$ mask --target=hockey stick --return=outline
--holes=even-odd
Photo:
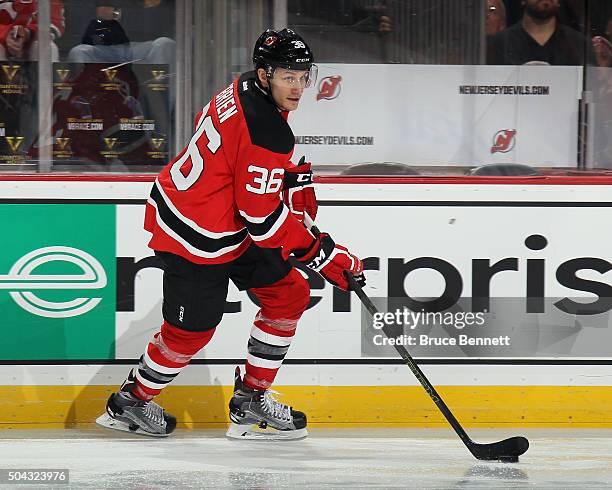
[[[402,358],[454,430],[475,458],[482,460],[498,460],[504,462],[518,462],[520,456],[528,450],[529,442],[525,437],[519,436],[506,439],[498,442],[486,444],[478,443],[471,439],[419,367],[403,345],[393,344],[396,350]],[[372,316],[379,313],[376,307],[349,271],[344,272],[350,287],[357,295],[365,307]],[[304,223],[316,237],[320,232],[306,212]],[[389,326],[385,325],[382,330],[388,338],[394,338],[393,332],[389,331]]]

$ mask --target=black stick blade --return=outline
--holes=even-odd
[[[524,437],[513,437],[495,443],[485,444],[474,443],[469,445],[468,447],[474,456],[480,460],[497,460],[509,462],[514,462],[518,461],[518,457],[527,451],[529,447],[529,441]]]

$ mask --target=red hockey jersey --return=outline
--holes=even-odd
[[[294,136],[286,120],[287,114],[279,111],[266,93],[256,82],[255,73],[250,71],[218,93],[196,118],[195,132],[186,148],[161,171],[153,186],[146,208],[145,229],[153,234],[148,246],[155,250],[171,252],[196,263],[212,264],[229,262],[240,256],[253,241],[259,246],[267,248],[281,248],[286,259],[292,251],[309,247],[315,239],[284,205],[280,197],[285,169],[293,166],[290,160],[294,147]]]

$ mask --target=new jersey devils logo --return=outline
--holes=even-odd
[[[506,153],[510,151],[514,148],[515,144],[516,129],[505,129],[497,132],[494,136],[493,141],[493,145],[491,148],[491,152],[492,154],[497,152]]]
[[[264,44],[266,46],[271,46],[275,42],[277,38],[274,36],[270,36],[265,39]]]
[[[320,82],[318,88],[318,93],[316,97],[317,102],[322,99],[331,100],[336,98],[340,95],[341,89],[341,85],[342,77],[338,75],[323,78]]]

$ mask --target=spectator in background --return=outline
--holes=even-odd
[[[68,61],[82,63],[96,63],[137,62],[153,64],[173,64],[176,42],[168,37],[159,37],[152,40],[142,41],[131,41],[121,24],[123,11],[122,4],[109,5],[109,0],[96,2],[96,18],[90,21],[82,38],[82,44],[78,45],[71,49],[68,55]],[[142,0],[138,2],[131,2],[138,7],[132,10],[133,18],[146,25],[146,20],[142,17],[150,8],[153,15],[164,15],[154,11],[161,4],[162,0]]]
[[[357,2],[346,0],[294,0],[288,2],[288,20],[289,26],[307,34],[316,52],[321,53],[319,59],[334,63],[386,63],[392,61],[391,45],[393,41],[394,21],[389,3],[381,0],[368,0]]]
[[[594,36],[592,40],[594,53],[598,66],[603,67],[612,67],[612,17],[607,20],[605,27],[605,31],[604,35],[600,35]]]
[[[562,0],[558,11],[557,18],[561,23],[570,27],[580,32],[584,32],[585,16],[585,10],[584,5],[587,0]],[[523,14],[523,0],[504,0],[507,14],[507,25],[510,26],[521,21]],[[594,0],[597,1],[608,1],[606,0]]]
[[[593,62],[592,52],[585,36],[569,27],[559,23],[557,17],[560,7],[560,0],[522,0],[523,14],[521,21],[492,37],[488,40],[487,53],[487,64],[501,65],[545,64],[552,65],[583,65],[585,61],[585,52],[589,53],[587,62]]]
[[[37,16],[37,0],[0,0],[0,59],[5,60],[27,61],[37,59],[37,33],[38,29]],[[64,7],[62,0],[51,0],[51,51],[52,61],[59,61],[58,47],[53,40],[62,36],[65,28]]]
[[[506,7],[502,0],[487,0],[486,10],[485,31],[487,37],[493,36],[507,28],[506,11]]]
[[[588,71],[586,80],[588,89],[593,95],[594,111],[594,123],[588,130],[592,131],[593,151],[593,164],[595,168],[612,168],[612,69],[612,10],[609,6],[600,4],[600,11],[594,10],[591,17],[593,33],[597,34],[592,39],[594,52],[598,67]]]
[[[595,36],[592,41],[593,43],[593,49],[595,58],[598,66],[603,67],[612,67],[612,44],[608,38],[601,36]]]

